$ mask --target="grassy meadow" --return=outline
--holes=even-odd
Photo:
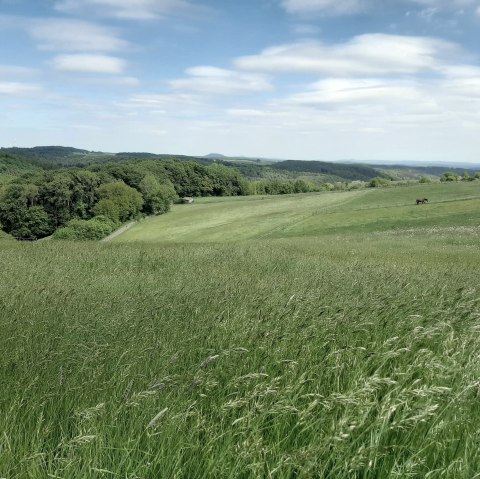
[[[480,184],[476,182],[448,184],[421,184],[405,187],[378,189],[364,189],[348,192],[318,193],[278,196],[252,196],[232,198],[209,198],[197,199],[193,205],[175,205],[171,214],[160,216],[139,225],[118,238],[118,242],[136,241],[159,242],[219,242],[255,239],[280,238],[378,232],[424,227],[478,226],[480,222]],[[417,206],[415,202],[416,197],[429,197],[430,204]]]
[[[109,243],[47,241],[39,243],[0,241],[0,477],[11,479],[38,478],[122,478],[127,479],[192,478],[480,478],[480,247],[480,186],[479,182],[275,197],[213,198],[175,207],[171,213],[141,223]],[[414,206],[416,196],[428,196],[430,205]]]

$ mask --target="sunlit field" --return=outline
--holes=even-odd
[[[117,238],[118,242],[132,241],[193,242],[218,242],[251,239],[314,236],[398,230],[408,228],[467,225],[477,227],[480,223],[480,182],[454,184],[429,184],[383,189],[365,189],[348,192],[337,192],[279,196],[259,196],[232,198],[216,198],[198,199],[193,205],[175,205],[172,213],[144,222]],[[428,197],[430,204],[416,206],[415,201],[419,197]]]
[[[12,478],[263,478],[480,478],[480,274],[480,186],[479,182],[277,197],[254,197],[200,200],[192,205],[177,205],[171,213],[143,222],[109,243],[47,241],[39,243],[0,242],[0,477]],[[428,196],[430,204],[415,206],[416,196]]]

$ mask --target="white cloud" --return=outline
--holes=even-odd
[[[292,96],[289,101],[300,104],[310,106],[321,106],[333,104],[366,104],[377,103],[384,104],[386,100],[402,104],[407,101],[411,102],[421,100],[421,96],[415,87],[405,84],[376,79],[340,79],[330,78],[331,79],[322,80],[311,85],[311,91]]]
[[[245,109],[233,108],[227,110],[227,114],[233,116],[238,117],[251,118],[258,117],[256,118],[268,116],[267,115],[269,114],[264,110],[253,109]]]
[[[27,28],[31,36],[39,42],[39,48],[45,50],[80,51],[109,51],[122,50],[129,44],[121,38],[115,30],[102,26],[97,25],[93,23],[76,20],[62,19],[44,19],[30,22]]]
[[[206,105],[200,96],[188,93],[156,94],[158,93],[143,93],[130,96],[126,101],[117,103],[116,106],[127,111],[129,115],[137,115],[140,110],[143,117],[146,113],[155,116],[163,116],[168,114],[171,117],[186,117],[188,118],[200,116],[204,110],[205,112]]]
[[[118,88],[134,88],[139,86],[143,83],[138,78],[130,76],[121,76],[113,74],[108,75],[72,75],[67,78],[63,76],[62,81],[63,84],[75,85],[75,87],[92,85],[97,86],[101,86],[119,91]],[[88,74],[93,72],[87,72]]]
[[[348,14],[357,12],[362,10],[365,8],[366,4],[365,0],[282,0],[282,4],[286,11],[290,13],[324,12],[330,14]]]
[[[346,15],[369,11],[380,8],[378,0],[280,0],[282,6],[288,13],[295,14],[305,14],[320,13],[326,15]],[[381,0],[382,7],[400,6],[411,7],[419,6],[428,7],[424,14],[432,14],[439,10],[455,10],[462,8],[474,7],[478,6],[478,0]]]
[[[272,87],[268,80],[265,76],[256,74],[247,74],[225,69],[208,66],[201,66],[192,68],[186,70],[188,77],[170,81],[170,84],[174,89],[205,93],[225,95],[232,94],[237,94],[270,90]]]
[[[55,8],[59,11],[71,13],[91,13],[92,9],[98,15],[107,16],[111,16],[119,18],[135,20],[149,20],[171,15],[183,14],[193,12],[200,9],[192,3],[186,0],[60,0],[55,3]]]
[[[400,36],[381,34],[367,34],[358,36],[345,43],[330,45],[323,44],[319,42],[307,42],[290,44],[269,48],[256,55],[237,58],[235,65],[239,68],[245,70],[268,72],[309,73],[324,74],[336,76],[410,74],[421,72],[436,71],[442,63],[442,58],[459,50],[454,44],[433,38]]]
[[[430,7],[440,8],[457,9],[463,7],[468,7],[478,5],[478,0],[411,0],[412,3],[416,3],[421,5],[432,6]]]
[[[42,88],[38,85],[16,82],[0,82],[0,95],[15,96],[24,96],[37,94],[42,92]]]
[[[451,65],[446,65],[441,68],[442,74],[447,78],[455,79],[456,78],[480,78],[480,66],[473,65],[457,64],[453,64]]]
[[[38,72],[35,69],[21,66],[4,65],[0,65],[0,77],[6,78],[7,77],[30,76],[34,75]]]
[[[298,35],[305,36],[314,36],[318,35],[321,31],[320,27],[316,25],[304,23],[298,23],[300,24],[296,24],[291,27],[292,32]]]
[[[97,73],[114,74],[120,74],[126,69],[126,63],[123,59],[105,55],[73,54],[71,55],[58,55],[53,60],[53,66],[57,71],[72,72]]]

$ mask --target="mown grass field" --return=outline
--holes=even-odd
[[[421,193],[419,187],[292,197],[205,200],[143,223],[110,243],[68,243],[49,241],[36,244],[0,241],[0,477],[11,478],[318,478],[480,478],[480,279],[480,212],[471,205],[478,201],[480,184],[427,185],[431,205],[416,207],[410,203]],[[169,229],[176,228],[178,239],[174,240]]]
[[[314,236],[329,234],[367,233],[379,231],[388,231],[416,227],[443,227],[460,225],[479,226],[480,198],[480,183],[474,182],[457,184],[430,184],[384,189],[365,189],[348,192],[322,193],[279,196],[260,196],[229,198],[209,198],[199,199],[192,205],[175,205],[172,214],[164,215],[140,224],[118,238],[118,242],[134,241],[187,242],[212,242],[235,241],[251,239]],[[430,204],[417,206],[415,202],[416,197],[426,197],[430,200]]]

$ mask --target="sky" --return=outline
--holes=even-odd
[[[214,152],[232,156],[337,161],[343,160],[480,162],[480,0],[0,0],[0,146],[62,145],[108,152],[125,151],[201,155]]]

